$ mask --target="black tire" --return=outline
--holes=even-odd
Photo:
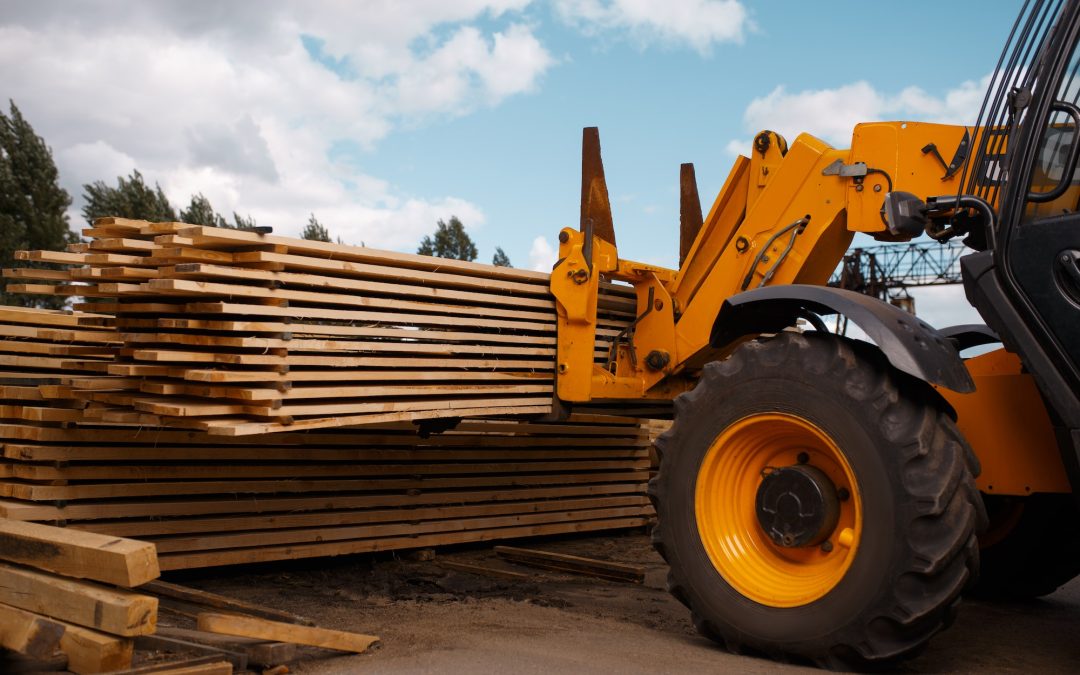
[[[1071,494],[1039,494],[1026,497],[1012,497],[997,495],[984,495],[984,502],[990,515],[990,525],[984,537],[980,537],[981,570],[979,580],[969,591],[970,595],[983,598],[1021,600],[1037,598],[1050,594],[1080,574],[1080,510]]]
[[[649,486],[658,515],[652,542],[669,564],[669,591],[690,608],[698,631],[736,653],[756,653],[775,658],[808,660],[829,668],[864,668],[913,655],[954,618],[961,592],[978,571],[977,532],[986,518],[974,480],[979,465],[935,391],[925,383],[893,369],[877,348],[833,335],[787,333],[742,345],[726,360],[708,364],[697,387],[676,400],[675,424],[656,443],[662,463]],[[807,604],[791,607],[771,607],[746,597],[725,580],[707,554],[696,524],[695,493],[698,473],[709,448],[722,431],[748,415],[778,413],[800,416],[826,433],[842,451],[855,476],[863,510],[863,532],[849,568],[827,594]]]

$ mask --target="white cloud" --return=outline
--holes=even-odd
[[[83,183],[101,179],[110,182],[138,167],[150,183],[159,182],[175,205],[184,206],[192,193],[202,192],[227,216],[235,209],[284,234],[297,233],[311,211],[344,240],[386,247],[409,248],[440,218],[457,215],[473,226],[484,220],[480,207],[448,194],[410,195],[351,164],[332,161],[327,154],[339,142],[369,148],[402,124],[461,114],[534,90],[554,60],[527,25],[510,16],[527,6],[529,0],[418,0],[409,3],[283,2],[209,4],[193,12],[188,2],[70,4],[45,1],[7,6],[0,19],[0,80],[38,132],[52,145],[64,186],[77,197]],[[322,48],[313,58],[302,40],[313,38]]]
[[[777,131],[791,142],[800,132],[810,133],[840,147],[849,147],[854,126],[859,123],[886,120],[920,120],[953,124],[973,124],[989,81],[989,75],[980,82],[966,81],[938,98],[915,86],[891,94],[879,91],[864,80],[830,89],[789,92],[782,84],[765,96],[753,99],[744,112],[744,131],[750,134],[766,129]],[[747,154],[750,149],[750,141],[740,139],[728,142],[727,150],[733,154]]]
[[[545,272],[551,271],[557,259],[556,253],[546,237],[538,236],[533,241],[529,253],[529,268],[536,271]]]
[[[706,53],[714,44],[724,42],[742,42],[744,35],[751,27],[746,8],[737,0],[668,0],[662,3],[651,0],[557,0],[556,9],[561,17],[589,34],[601,32],[627,33],[642,44],[657,42],[674,45],[686,44],[701,53]]]

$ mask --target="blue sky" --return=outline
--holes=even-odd
[[[773,128],[791,136],[805,130],[843,147],[855,122],[900,118],[962,123],[975,119],[983,77],[992,70],[1020,2],[754,2],[747,0],[550,0],[433,0],[288,3],[280,0],[193,5],[178,1],[139,3],[104,0],[74,5],[53,0],[14,1],[0,15],[0,86],[52,146],[65,185],[77,198],[82,183],[140,170],[180,205],[195,191],[206,194],[219,211],[249,213],[284,235],[298,232],[310,212],[347,242],[411,251],[438,218],[459,215],[475,238],[484,261],[501,245],[517,267],[546,266],[558,228],[577,225],[581,127],[599,125],[620,250],[625,257],[674,266],[677,249],[677,175],[680,162],[694,161],[706,209],[735,157],[759,128]],[[76,198],[71,222],[81,226]]]

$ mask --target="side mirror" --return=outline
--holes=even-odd
[[[925,230],[927,224],[926,205],[920,198],[909,192],[896,191],[888,193],[885,197],[882,209],[889,231],[895,235],[913,237],[921,235]]]

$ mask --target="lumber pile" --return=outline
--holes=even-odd
[[[43,525],[0,519],[0,597],[0,647],[36,659],[49,659],[59,650],[66,658],[66,669],[79,674],[108,672],[130,668],[135,637],[154,633],[157,621],[158,600],[154,597],[130,590],[157,577],[159,573],[153,544],[92,533],[75,531]]]
[[[215,435],[233,436],[427,419],[534,414],[551,411],[554,378],[556,314],[545,273],[188,224],[102,219],[85,232],[89,243],[72,245],[68,252],[24,251],[18,257],[36,266],[6,271],[10,291],[82,298],[75,308],[113,314],[121,343],[106,372],[115,388],[107,388],[96,377],[72,382],[73,393],[99,410],[101,421],[132,422],[200,429]],[[596,359],[604,360],[610,341],[633,320],[637,303],[630,288],[605,283],[601,294]],[[52,263],[61,269],[42,269],[41,263]]]
[[[653,516],[645,494],[649,442],[635,419],[580,414],[560,423],[540,417],[551,410],[556,317],[545,274],[214,228],[106,219],[85,232],[92,239],[65,252],[22,252],[32,267],[5,271],[11,291],[72,297],[75,312],[0,308],[0,517],[119,537],[135,537],[156,545],[160,568],[170,570],[641,526]],[[596,359],[607,358],[607,341],[632,320],[635,301],[629,289],[607,286]]]
[[[634,419],[578,415],[562,423],[495,418],[467,419],[441,433],[429,434],[410,422],[231,437],[190,429],[150,426],[141,413],[106,422],[112,408],[99,400],[79,400],[77,393],[112,391],[131,378],[103,373],[100,361],[77,361],[72,357],[6,371],[0,407],[0,516],[16,520],[63,524],[72,529],[140,539],[155,543],[163,570],[407,548],[643,525],[652,514],[644,490],[648,477],[648,438]],[[19,353],[28,344],[80,347],[71,340],[99,337],[105,350],[117,350],[109,316],[18,309],[21,326],[33,328],[33,336],[0,336],[0,353]]]
[[[11,422],[0,424],[3,465],[8,477],[0,480],[0,516],[21,520],[66,523],[68,528],[142,539],[155,543],[163,570],[419,547],[550,534],[643,526],[653,514],[644,491],[648,476],[648,440],[635,420],[579,416],[564,423],[523,422],[514,420],[466,420],[450,431],[424,438],[407,424],[240,437],[218,437],[188,430],[86,425],[72,428]]]

